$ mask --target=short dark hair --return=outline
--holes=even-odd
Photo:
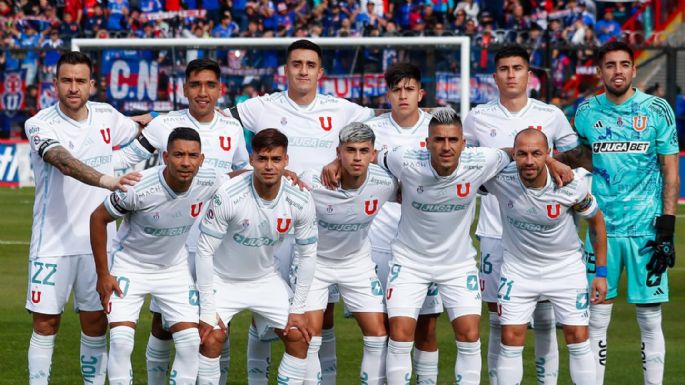
[[[291,52],[297,49],[310,50],[316,52],[320,62],[324,61],[323,60],[322,50],[321,50],[320,46],[310,41],[311,40],[302,39],[294,42],[287,48],[287,52],[286,61],[290,59]]]
[[[218,79],[220,79],[221,71],[218,63],[211,59],[205,58],[200,59],[196,59],[187,64],[186,68],[185,73],[186,80],[194,73],[204,70],[209,70],[215,73]]]
[[[501,48],[496,52],[494,60],[495,66],[502,58],[515,57],[519,57],[523,59],[527,66],[529,66],[530,56],[527,50],[521,46],[516,44],[511,44],[513,45],[508,45]]]
[[[634,63],[634,52],[632,48],[626,43],[622,41],[612,41],[603,45],[599,48],[597,52],[596,59],[597,65],[602,65],[603,61],[605,57],[609,52],[618,51],[622,51],[628,53],[632,62]]]
[[[79,51],[69,51],[62,54],[57,62],[56,73],[58,76],[60,67],[64,64],[75,65],[80,64],[84,64],[88,66],[89,71],[92,75],[92,67],[93,67],[91,59],[83,53]]]
[[[197,141],[201,149],[201,139],[199,133],[195,130],[189,127],[175,127],[171,132],[168,137],[167,144],[167,149],[177,140]]]
[[[253,154],[255,154],[263,150],[271,150],[278,147],[283,147],[287,153],[288,141],[287,136],[277,129],[273,128],[268,128],[263,130],[262,130],[254,136],[251,142]]]
[[[405,79],[412,79],[416,80],[419,85],[421,85],[421,72],[418,66],[407,62],[397,63],[390,66],[385,72],[384,76],[387,88],[390,89],[395,86],[401,81]]]

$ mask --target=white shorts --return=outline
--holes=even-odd
[[[502,264],[500,283],[498,289],[498,308],[500,315],[500,322],[504,325],[520,325],[527,324],[531,319],[538,301],[548,300],[552,303],[556,320],[564,325],[570,325],[587,326],[589,322],[589,293],[584,265],[579,260],[578,263],[542,274],[522,271],[512,264]]]
[[[433,290],[439,295],[451,321],[463,315],[481,315],[481,297],[478,285],[478,271],[474,260],[452,266],[431,267],[429,271],[424,271],[408,266],[393,264],[388,278],[386,296],[386,304],[389,318],[401,316],[417,318],[422,305],[426,299],[426,291]]]
[[[216,303],[216,310],[226,326],[238,312],[245,310],[254,312],[258,335],[263,337],[270,328],[282,329],[286,326],[289,314],[291,291],[288,285],[279,274],[273,273],[257,280],[245,281],[226,281],[215,275],[214,280],[214,288]]]
[[[188,251],[188,264],[189,270],[194,281],[196,281],[195,262],[195,257],[196,253]],[[152,297],[149,307],[149,311],[155,313],[162,313],[160,306],[158,305],[155,297]],[[168,329],[169,325],[163,320],[164,329]]]
[[[500,274],[503,256],[503,244],[501,239],[486,237],[480,237],[480,252],[481,256],[479,273],[480,279],[480,288],[482,296],[484,302],[493,303],[497,303],[497,291],[499,284]]]
[[[28,272],[28,284],[25,308],[31,312],[46,314],[61,314],[64,309],[64,305],[68,302],[72,289],[74,293],[74,311],[101,311],[102,307],[96,288],[97,276],[95,269],[94,258],[92,254],[51,257],[38,257],[29,261]]]
[[[386,285],[391,265],[392,255],[391,251],[383,251],[376,249],[371,250],[372,261],[376,264],[376,271],[379,279],[383,286],[384,292],[386,291]],[[436,284],[431,284],[426,293],[425,299],[419,312],[419,315],[438,314],[443,312],[443,305],[441,297],[439,295],[439,290]]]
[[[293,234],[288,234],[281,245],[276,251],[275,255],[279,272],[282,278],[287,282],[291,289],[294,289],[296,282],[296,276],[298,261],[295,251],[295,239]],[[338,303],[340,299],[339,289],[333,285],[330,286],[328,296],[328,303]]]
[[[313,280],[309,291],[306,303],[306,311],[322,310],[326,308],[329,295],[329,286],[336,284],[344,301],[346,309],[352,312],[385,312],[383,288],[375,272],[375,266],[369,255],[352,261],[340,261],[318,258]]]
[[[179,322],[199,323],[199,309],[198,305],[199,295],[192,277],[186,265],[181,265],[151,270],[144,270],[138,267],[114,266],[110,273],[117,278],[120,288],[124,293],[123,297],[118,297],[115,293],[111,297],[108,312],[108,319],[110,323],[127,321],[136,323],[146,295],[151,294],[156,301],[165,324],[171,326]]]

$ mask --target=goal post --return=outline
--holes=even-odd
[[[433,47],[448,48],[453,47],[460,50],[460,86],[459,90],[460,100],[460,115],[463,119],[469,110],[470,106],[470,38],[465,36],[426,36],[424,37],[357,37],[333,38],[329,37],[307,39],[324,48],[389,48],[400,49]],[[179,38],[145,39],[126,38],[122,39],[78,39],[72,39],[71,45],[72,50],[79,51],[83,49],[168,49],[172,48],[185,49],[218,48],[239,49],[249,48],[254,49],[264,49],[285,48],[294,42],[301,39],[295,38]]]

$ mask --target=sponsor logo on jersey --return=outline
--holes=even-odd
[[[592,148],[593,153],[626,153],[643,154],[647,152],[650,146],[649,142],[635,141],[629,141],[627,142],[597,142],[593,143]]]
[[[642,132],[647,126],[647,116],[641,115],[637,115],[639,116],[635,116],[632,118],[633,124],[633,129],[638,132]]]
[[[429,204],[412,201],[412,207],[420,211],[425,212],[448,212],[464,210],[469,205],[463,204],[465,205],[459,204]]]
[[[289,144],[296,147],[319,148],[331,148],[334,146],[334,142],[331,140],[322,140],[317,138],[307,137],[293,137],[289,139]]]
[[[170,228],[162,228],[144,227],[143,232],[146,234],[154,236],[178,236],[184,234],[188,232],[192,226],[187,224],[186,226],[182,226]]]
[[[104,128],[106,129],[101,129],[100,132],[103,139],[106,144],[110,144],[111,140],[110,128]]]
[[[456,185],[457,196],[463,198],[468,196],[470,192],[470,184],[471,183],[467,182],[463,184],[460,183]]]
[[[233,240],[239,244],[245,246],[253,247],[272,246],[276,244],[276,240],[266,237],[246,237],[240,234],[233,234]]]
[[[203,202],[198,202],[200,203],[192,204],[191,209],[191,215],[192,217],[196,217],[200,214],[202,207]]]
[[[368,181],[377,185],[389,186],[393,183],[390,180],[373,177],[371,177]]]
[[[371,222],[363,223],[351,223],[341,224],[329,223],[322,220],[318,220],[318,226],[322,228],[330,231],[349,232],[354,232],[366,229],[370,226]]]
[[[231,137],[227,137],[221,136],[219,137],[220,141],[220,147],[225,151],[229,151],[231,148]]]
[[[292,222],[292,218],[278,218],[277,220],[277,224],[276,228],[279,233],[286,233],[289,229]]]
[[[364,204],[364,211],[367,216],[370,216],[377,212],[378,206],[378,199],[374,199],[372,200],[366,200]]]
[[[559,217],[560,213],[560,205],[561,204],[558,203],[554,204],[550,204],[546,205],[547,217],[551,219],[555,219]]]
[[[320,124],[322,129],[325,131],[330,131],[332,128],[332,119],[329,115],[329,117],[319,117]]]

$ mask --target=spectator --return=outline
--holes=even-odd
[[[80,33],[80,28],[79,24],[72,20],[70,14],[64,14],[64,21],[59,28],[60,33],[61,37],[67,41],[69,41],[73,38],[78,36]]]
[[[279,37],[280,36],[291,36],[294,32],[296,17],[295,13],[291,11],[286,3],[281,2],[277,4],[276,24]]]
[[[129,12],[129,5],[128,0],[108,0],[108,8],[107,15],[108,13],[107,29],[111,31],[120,31],[126,29],[126,17]]]
[[[613,10],[613,14],[615,21],[621,25],[623,25],[631,16],[633,12],[627,8],[625,3],[621,2],[616,2],[618,3],[615,3],[616,8]]]
[[[327,10],[324,17],[324,29],[326,36],[338,36],[338,32],[342,27],[342,22],[347,19],[346,15],[342,11],[342,5],[337,4],[329,11]]]
[[[262,18],[261,16],[258,12],[259,4],[258,4],[254,2],[248,2],[246,5],[245,12],[245,16],[247,20],[247,23],[254,22],[258,25],[262,24]]]
[[[82,0],[64,0],[64,8],[63,10],[64,14],[70,14],[73,21],[74,21],[81,26],[83,16],[84,4]]]
[[[375,11],[376,5],[373,1],[368,1],[366,4],[366,10],[357,14],[355,21],[356,26],[356,30],[362,32],[368,28],[379,28],[384,26],[385,22],[381,16]]]
[[[435,27],[440,21],[436,15],[433,10],[433,6],[429,4],[424,6],[423,13],[422,17],[425,25],[425,30],[434,31]]]
[[[470,18],[468,18],[466,22],[465,28],[463,34],[473,39],[478,31],[477,30],[477,25],[474,19]]]
[[[464,34],[464,33],[466,29],[466,20],[467,22],[466,12],[462,9],[455,11],[454,16],[455,14],[455,18],[453,24],[453,29],[457,35],[459,35]]]
[[[26,84],[31,86],[35,82],[38,69],[38,54],[37,49],[39,48],[40,44],[41,35],[39,35],[34,24],[30,22],[26,22],[24,25],[24,32],[19,34],[19,42],[18,46],[28,50],[25,54],[24,58],[22,61],[21,68],[26,70]]]
[[[235,22],[238,23],[240,30],[247,30],[248,20],[246,12],[248,1],[244,0],[227,0],[226,4],[228,9],[231,13],[233,17]]]
[[[524,14],[524,8],[520,4],[516,4],[513,9],[513,13],[505,15],[504,28],[509,30],[524,31],[529,30],[531,25],[530,18]]]
[[[214,27],[212,31],[212,36],[219,38],[228,38],[234,36],[240,35],[240,28],[238,24],[232,20],[232,16],[227,10],[221,18],[221,23]]]
[[[604,12],[604,17],[602,20],[598,21],[595,27],[596,34],[598,39],[601,44],[605,43],[612,39],[616,39],[620,37],[621,31],[621,26],[618,22],[614,20],[612,8],[607,8]]]
[[[222,15],[220,12],[221,5],[219,0],[202,0],[201,5],[202,3],[202,9],[206,10],[206,18],[211,22],[211,26],[218,24]]]
[[[260,29],[260,24],[257,20],[253,20],[248,22],[247,29],[246,31],[242,33],[242,37],[260,37],[262,36],[262,32]]]
[[[381,18],[385,17],[384,16],[384,1],[382,0],[360,0],[360,11],[363,10],[367,9],[367,4],[372,1],[375,5],[374,11],[377,16]]]
[[[341,3],[341,11],[345,16],[351,20],[355,20],[356,16],[362,11],[357,0],[348,0]]]
[[[96,4],[93,9],[93,15],[85,18],[85,25],[84,30],[87,36],[94,36],[100,29],[105,28],[105,20],[104,13],[102,7],[98,4]]]
[[[579,0],[577,4],[578,12],[583,20],[584,24],[590,27],[594,27],[596,22],[595,13],[588,10],[586,0]]]
[[[276,9],[274,3],[270,0],[261,0],[258,9],[258,13],[263,21],[263,25],[265,30],[276,30],[277,26],[276,17]]]
[[[60,50],[64,48],[64,41],[60,39],[58,30],[51,30],[49,34],[49,38],[43,41],[42,42],[40,47],[46,51],[42,51],[43,59],[43,65],[47,67],[56,67],[58,61],[62,53]]]
[[[455,9],[455,13],[459,10],[465,10],[467,17],[477,21],[480,10],[478,3],[473,0],[463,0],[458,3]]]
[[[0,55],[0,67],[6,72],[15,71],[19,70],[21,66],[21,62],[17,56],[10,51],[10,50],[18,47],[17,42],[12,33],[6,31],[2,43],[2,55]]]
[[[0,17],[4,17],[6,18],[10,16],[11,16],[12,10],[9,5],[8,0],[0,0]]]
[[[160,0],[139,0],[139,4],[140,10],[143,13],[149,13],[160,12],[162,9],[162,5]]]

